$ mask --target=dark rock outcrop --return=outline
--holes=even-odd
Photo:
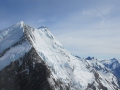
[[[45,65],[44,62],[43,63],[40,57],[39,57],[33,47],[31,50],[22,57],[15,61],[10,63],[11,64],[5,67],[5,68],[0,71],[0,90],[51,90],[50,86],[48,82],[47,78],[50,74],[49,71]]]

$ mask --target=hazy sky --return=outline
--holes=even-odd
[[[120,59],[120,0],[0,0],[0,30],[10,26],[20,21],[24,21],[27,24],[36,28],[40,27],[40,26],[44,25],[49,28],[49,29],[58,40],[62,43],[65,48],[75,55],[79,55],[81,57],[93,56],[99,58],[104,58],[109,59],[115,57]]]

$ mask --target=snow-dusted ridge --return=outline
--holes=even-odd
[[[18,58],[23,57],[25,53],[30,52],[28,51],[32,48],[30,47],[34,48],[37,53],[42,60],[43,61],[50,72],[50,76],[48,78],[47,76],[49,83],[54,89],[52,90],[97,90],[101,89],[106,90],[115,90],[113,84],[107,82],[106,78],[105,78],[91,67],[87,67],[89,66],[85,59],[82,59],[74,57],[71,53],[66,50],[62,45],[51,33],[46,27],[42,27],[37,29],[35,29],[27,25],[22,21],[4,30],[0,33],[0,53],[4,52],[2,51],[6,51],[0,58],[0,68],[2,69],[6,66],[11,62],[18,59]],[[21,37],[23,37],[24,35],[24,39],[20,43],[16,44],[15,43],[20,41]],[[42,61],[37,61],[40,62]]]
[[[28,41],[25,40],[24,34],[23,30],[24,32],[23,26],[24,22],[22,21],[10,27],[3,30],[2,31],[0,34],[0,70],[4,68],[4,67],[8,65],[15,60],[16,60],[22,56],[27,52],[30,50],[31,46]]]
[[[0,34],[0,52],[1,52],[5,49],[11,46],[15,43],[19,41],[19,40],[23,35],[23,22],[20,22],[10,27],[3,30],[2,31]]]

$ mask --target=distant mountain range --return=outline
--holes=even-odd
[[[116,76],[119,82],[119,87],[120,85],[120,61],[118,59],[114,58],[113,59],[107,60],[101,60],[100,62],[106,67],[110,69],[112,73]]]
[[[99,61],[93,57],[90,57],[90,56],[86,58],[87,62],[91,64],[92,67],[93,65],[93,69],[94,68],[99,72],[101,73],[102,71],[102,74],[110,72],[111,73],[116,77],[117,81],[117,82],[119,85],[120,87],[120,61],[119,60],[115,58],[107,60],[99,60]],[[109,76],[111,75],[107,75],[107,77]],[[104,75],[103,74],[103,76],[104,76]],[[112,78],[111,77],[111,79],[112,79]]]

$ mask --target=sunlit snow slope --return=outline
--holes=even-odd
[[[93,73],[92,73],[87,69],[85,64],[83,64],[84,62],[71,55],[68,51],[64,49],[64,48],[56,39],[50,32],[47,28],[43,28],[35,29],[27,27],[25,31],[29,34],[30,42],[31,40],[34,48],[35,48],[39,55],[43,59],[45,63],[48,67],[50,70],[52,74],[52,76],[57,82],[57,79],[61,81],[64,85],[63,87],[70,85],[71,89],[83,89],[83,90],[87,87],[88,83],[92,83],[94,81],[94,77]],[[29,28],[29,32],[28,30]]]
[[[24,55],[24,54],[30,50],[31,46],[28,41],[24,40],[24,36],[25,38],[23,31],[23,22],[20,22],[10,27],[5,29],[0,32],[0,70],[2,69],[9,64],[11,63],[9,62],[12,62],[17,59]]]

